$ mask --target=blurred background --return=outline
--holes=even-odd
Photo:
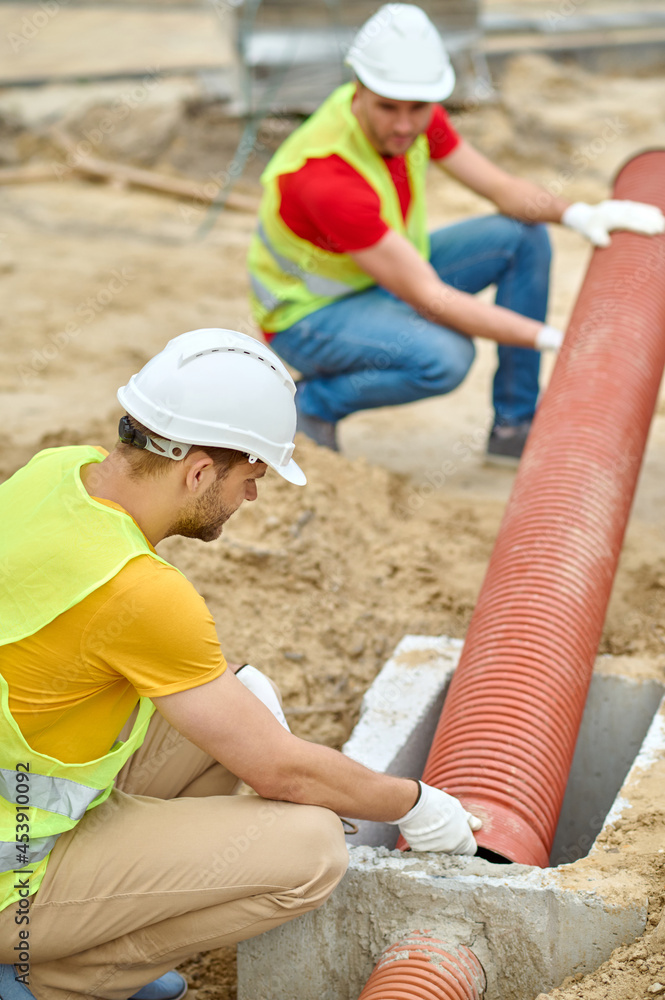
[[[255,222],[261,171],[281,142],[347,74],[342,57],[355,30],[378,5],[367,0],[49,0],[0,2],[0,271],[6,296],[0,341],[0,413],[11,433],[7,446],[28,447],[47,429],[59,433],[64,404],[89,420],[86,393],[71,393],[72,373],[102,398],[170,337],[198,325],[225,325],[256,334],[248,314],[245,254]],[[458,84],[447,105],[461,134],[499,165],[572,200],[594,201],[607,196],[617,168],[638,150],[665,144],[665,4],[658,0],[425,0],[423,6],[441,29],[456,66]],[[468,444],[471,457],[450,487],[506,498],[513,479],[483,470],[480,458],[489,414],[489,383],[495,363],[492,347],[483,342],[471,376],[452,396],[404,408],[352,415],[341,428],[345,454],[367,456],[393,470],[415,477]],[[555,255],[549,322],[564,329],[588,260],[589,245],[570,231],[552,226]],[[433,170],[428,193],[432,227],[492,210],[492,205]],[[113,269],[134,275],[111,297],[104,290]],[[82,335],[63,333],[68,324],[83,318]]]

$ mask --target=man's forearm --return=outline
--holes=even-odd
[[[420,257],[414,246],[399,234],[389,231],[379,243],[368,249],[350,254],[356,263],[380,285],[405,302],[429,321],[451,328],[471,337],[482,337],[506,345],[535,348],[537,336],[543,324],[501,307],[488,304],[443,282],[431,264]]]
[[[563,213],[570,203],[565,199],[555,196],[542,187],[528,180],[513,178],[510,184],[501,189],[494,198],[495,203],[502,214],[527,222],[533,223],[560,222]]]
[[[326,807],[340,815],[356,819],[389,822],[401,818],[414,806],[420,790],[416,779],[400,778],[375,772],[332,749],[294,739],[292,757],[286,756],[265,783],[259,782],[255,789],[262,797]]]
[[[279,795],[270,794],[270,789],[261,789],[261,794],[266,798],[276,797],[297,803],[327,807],[341,816],[390,823],[398,826],[412,849],[426,851],[432,850],[473,856],[477,846],[472,832],[481,828],[481,820],[466,811],[462,803],[442,790],[411,779],[399,778],[374,772],[339,753],[328,748],[293,740],[289,743],[283,773],[288,782]]]
[[[456,330],[470,337],[478,337],[491,340],[504,345],[532,348],[536,346],[536,336],[544,324],[540,322],[520,315],[506,308],[486,303],[469,294],[453,288],[436,278],[426,289],[419,289],[410,303],[425,319]]]
[[[508,173],[490,161],[463,140],[451,154],[442,160],[434,161],[443,172],[450,174],[467,187],[494,203],[502,214],[527,222],[560,222],[562,214],[570,202],[552,194],[539,185]]]
[[[183,736],[200,747],[264,798],[326,807],[343,816],[389,822],[400,818],[412,808],[418,795],[418,786],[414,780],[378,774],[337,751],[298,738],[283,728],[266,705],[245,687],[231,671],[227,670],[215,680],[191,689],[154,699],[158,710]]]

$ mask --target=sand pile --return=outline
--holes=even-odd
[[[591,976],[578,975],[565,980],[561,987],[546,995],[549,1000],[632,1000],[657,998],[665,996],[665,919],[652,915],[647,933],[631,945],[616,950],[609,959]],[[659,893],[653,914],[661,912],[664,900],[663,895]],[[542,994],[535,1000],[546,1000]]]
[[[227,524],[220,539],[210,543],[181,538],[168,538],[158,546],[160,554],[180,568],[203,595],[214,616],[223,651],[231,661],[253,663],[279,683],[287,709],[294,708],[292,727],[299,735],[337,747],[349,736],[363,693],[404,633],[464,636],[498,526],[502,505],[491,501],[473,506],[424,484],[414,488],[407,479],[358,459],[351,461],[298,436],[296,456],[309,477],[306,488],[292,487],[270,471],[259,484],[259,500],[244,504]],[[44,436],[42,446],[88,441],[110,447],[114,443],[115,421],[95,422],[89,429]]]

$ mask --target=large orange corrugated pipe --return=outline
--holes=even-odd
[[[384,951],[363,989],[358,1000],[482,1000],[486,986],[484,972],[480,963],[474,953],[466,947],[451,948],[431,935],[429,931],[414,931]]]
[[[476,839],[482,848],[511,861],[547,867],[605,615],[665,361],[665,236],[650,237],[615,231],[610,247],[594,252],[548,389],[537,413],[423,775],[424,780],[460,798],[467,809],[484,820]],[[665,150],[641,153],[623,168],[615,183],[614,198],[650,202],[665,210]]]

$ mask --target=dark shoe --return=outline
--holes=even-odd
[[[2,964],[0,967],[0,1000],[35,1000],[27,985],[15,978],[21,974],[13,964]]]
[[[170,971],[142,988],[132,996],[129,1000],[180,1000],[187,992],[188,986],[186,980],[178,972]]]
[[[178,972],[170,971],[141,989],[132,996],[129,1000],[180,1000],[187,992],[188,986],[184,978]],[[0,1000],[35,1000],[34,996],[26,985],[15,978],[18,973],[13,965],[0,965]]]
[[[328,448],[334,451],[339,451],[336,435],[337,423],[326,421],[320,418],[304,413],[301,408],[300,401],[302,382],[297,382],[295,401],[297,414],[297,421],[296,430],[303,433],[317,444]]]
[[[495,425],[489,436],[485,460],[486,464],[492,464],[515,467],[519,464],[531,426],[531,421],[513,425]]]

